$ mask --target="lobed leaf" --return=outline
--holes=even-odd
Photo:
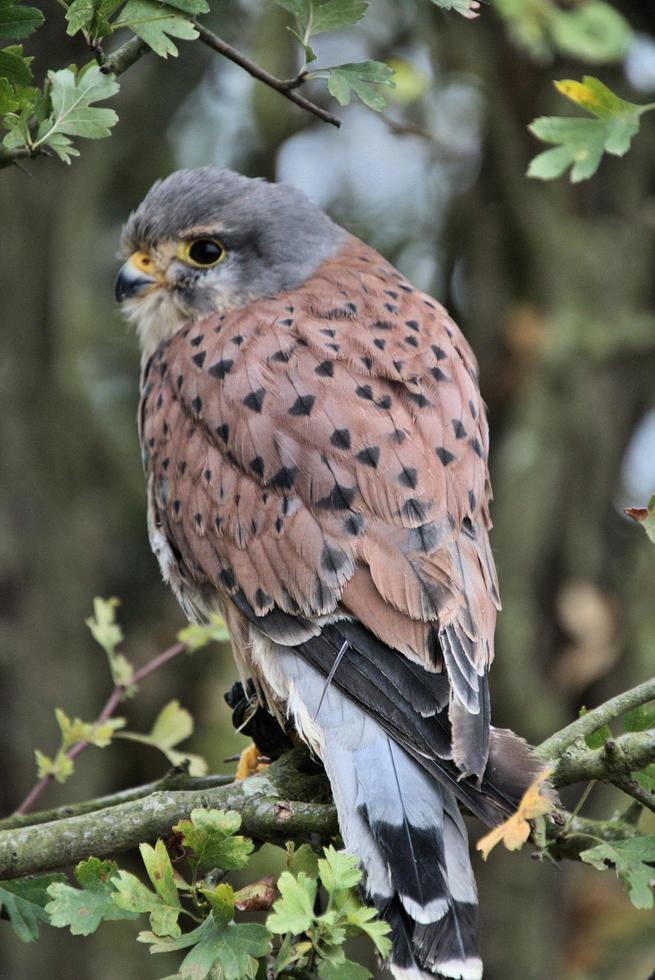
[[[329,69],[328,90],[342,106],[350,104],[352,94],[356,95],[366,105],[376,111],[382,111],[386,105],[386,100],[377,87],[381,85],[393,87],[393,69],[381,62],[375,61],[366,61],[361,63],[340,65]]]
[[[114,862],[91,858],[78,864],[75,870],[75,876],[81,888],[76,888],[64,881],[60,880],[50,885],[47,890],[51,899],[45,907],[51,925],[60,928],[68,927],[73,935],[88,935],[96,931],[102,921],[136,918],[137,913],[117,907],[113,900],[114,890],[111,879],[118,869]]]
[[[44,15],[36,8],[23,6],[15,0],[0,0],[0,38],[15,40],[25,38],[34,32],[44,22]]]
[[[178,49],[170,38],[174,37],[183,40],[195,40],[199,33],[188,19],[170,5],[156,2],[152,0],[129,0],[113,24],[114,28],[128,27],[162,58],[166,58],[170,55],[174,57],[178,56]]]
[[[534,121],[529,128],[532,133],[544,142],[556,144],[554,148],[540,154],[532,160],[528,169],[528,176],[548,180],[560,176],[571,166],[571,181],[576,182],[590,178],[596,171],[605,152],[618,156],[624,155],[629,148],[632,140],[639,130],[641,114],[655,106],[634,104],[619,98],[596,78],[585,76],[582,83],[566,80],[554,83],[560,92],[596,118],[554,117],[542,117]]]
[[[362,875],[357,857],[345,851],[338,851],[331,845],[324,849],[324,857],[318,860],[318,868],[321,881],[328,893],[332,893],[341,890],[348,890],[356,886],[361,881]]]
[[[55,884],[65,881],[65,875],[55,873],[33,878],[25,878],[0,882],[0,912],[8,918],[15,933],[22,942],[30,942],[39,938],[39,922],[49,922],[46,910],[49,888]]]
[[[32,78],[31,63],[33,59],[24,55],[22,45],[11,45],[5,47],[0,50],[0,78],[4,78],[13,85],[27,85]]]
[[[278,934],[290,933],[295,934],[303,933],[310,928],[314,917],[314,904],[318,887],[315,879],[310,878],[302,872],[295,877],[285,870],[280,876],[278,882],[278,888],[281,897],[273,904],[274,912],[269,915],[266,921],[267,928],[272,932]]]
[[[192,852],[189,860],[196,873],[203,874],[218,869],[225,871],[241,869],[247,865],[249,856],[254,849],[254,844],[247,838],[235,835],[241,824],[241,819],[238,813],[231,811],[196,809],[191,812],[190,819],[181,821],[172,829],[180,835],[182,844]]]
[[[638,837],[622,841],[604,842],[580,854],[580,859],[601,871],[607,870],[608,865],[612,865],[627,889],[632,903],[638,909],[652,909],[654,904],[653,887],[655,880],[655,837]]]

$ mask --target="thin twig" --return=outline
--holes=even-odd
[[[134,36],[111,54],[106,57],[100,47],[96,45],[94,52],[102,73],[118,76],[134,65],[140,58],[151,50],[141,38]]]
[[[305,98],[296,91],[296,86],[300,84],[303,79],[299,77],[288,81],[281,80],[267,72],[243,54],[195,20],[194,25],[198,31],[201,41],[210,48],[241,67],[256,79],[262,82],[302,108],[323,121],[339,128],[341,124],[341,120],[331,113]]]
[[[159,668],[184,652],[186,648],[184,644],[177,643],[153,658],[133,674],[131,684],[137,684]],[[116,685],[110,694],[101,711],[94,723],[95,728],[108,720],[125,697],[127,689],[125,685]],[[46,775],[36,782],[15,812],[15,815],[21,815],[29,812],[52,780],[52,775]],[[77,743],[66,752],[66,756],[70,759],[75,759],[87,748],[90,743],[84,740]]]

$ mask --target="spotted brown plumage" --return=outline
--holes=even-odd
[[[473,354],[457,326],[438,303],[415,288],[379,254],[337,227],[296,192],[209,169],[176,174],[154,188],[126,226],[126,250],[141,256],[125,266],[116,289],[139,326],[144,350],[139,430],[148,485],[150,538],[164,573],[190,619],[220,608],[226,617],[242,679],[252,675],[260,697],[280,718],[287,714],[327,765],[345,841],[363,859],[368,892],[393,927],[393,970],[398,977],[445,976],[473,980],[482,974],[475,946],[475,889],[456,797],[490,823],[510,809],[532,768],[518,739],[490,728],[487,672],[491,663],[498,591],[489,542],[488,430]],[[225,269],[197,271],[178,259],[210,236],[211,254],[226,254]],[[383,800],[368,771],[389,779]]]

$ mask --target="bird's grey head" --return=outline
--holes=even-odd
[[[137,323],[144,354],[148,354],[184,324],[215,312],[227,312],[262,298],[271,297],[302,284],[322,262],[337,250],[346,234],[299,191],[287,185],[247,178],[228,170],[208,167],[179,171],[154,184],[142,202],[130,216],[122,232],[121,247],[125,261],[116,279],[116,296],[127,318]]]

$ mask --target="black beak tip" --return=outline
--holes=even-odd
[[[145,289],[155,284],[157,280],[140,274],[134,267],[129,265],[129,263],[125,263],[119,270],[115,281],[115,285],[114,289],[116,301],[120,303],[127,299],[132,298]]]

